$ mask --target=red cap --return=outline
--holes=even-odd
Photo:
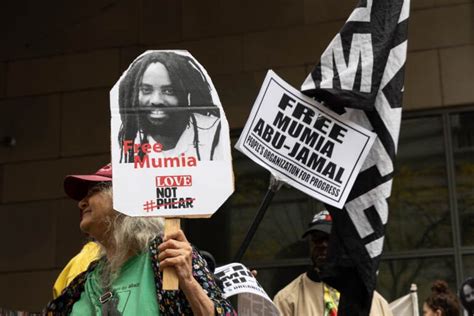
[[[83,199],[87,194],[89,188],[91,184],[99,182],[108,182],[112,181],[112,167],[110,163],[103,167],[93,174],[89,175],[69,175],[65,177],[64,184],[64,189],[66,194],[73,199],[79,201]]]

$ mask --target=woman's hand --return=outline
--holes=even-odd
[[[190,244],[187,240],[182,230],[178,230],[178,231],[165,236],[164,235],[163,241],[159,246],[159,256],[158,256],[161,272],[165,268],[175,268],[179,281],[181,287],[185,286],[194,281],[192,273],[192,248]]]
[[[215,311],[214,304],[206,294],[201,286],[193,276],[192,255],[193,250],[190,244],[187,240],[182,230],[178,230],[178,231],[165,236],[162,243],[158,247],[159,253],[158,258],[161,272],[165,268],[175,268],[179,282],[179,286],[184,293],[190,305],[194,315],[203,316],[210,316],[215,315]]]

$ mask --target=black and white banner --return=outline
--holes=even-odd
[[[352,190],[342,211],[328,206],[334,220],[329,249],[329,262],[325,277],[326,281],[341,292],[340,315],[368,315],[372,293],[376,283],[376,274],[383,248],[385,227],[388,217],[388,208],[387,199],[390,195],[401,119],[403,84],[407,45],[407,32],[410,0],[361,0],[341,30],[334,38],[322,55],[319,63],[305,81],[301,89],[303,93],[318,100],[348,119],[375,132],[378,136],[356,180]],[[361,287],[367,290],[361,292]]]

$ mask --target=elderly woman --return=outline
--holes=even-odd
[[[114,210],[112,204],[112,173],[111,166],[107,165],[92,175],[74,176],[67,176],[64,184],[66,193],[72,198],[79,201],[78,205],[81,212],[80,229],[95,239],[101,246],[102,256],[99,260],[92,262],[87,270],[76,277],[57,299],[50,302],[45,310],[49,313],[67,315],[234,315],[235,313],[228,301],[224,299],[212,275],[208,270],[205,262],[195,249],[190,245],[182,231],[162,238],[163,222],[161,218],[140,218],[126,216]],[[180,291],[163,291],[161,270],[167,267],[173,267],[176,271],[179,281]]]

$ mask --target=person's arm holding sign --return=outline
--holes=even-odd
[[[160,270],[169,267],[175,268],[181,290],[183,291],[190,305],[194,315],[215,315],[215,309],[214,304],[204,291],[200,283],[195,278],[193,275],[193,259],[197,257],[197,253],[193,252],[193,249],[191,245],[187,240],[182,230],[164,237],[164,242],[158,247],[159,253]],[[198,258],[202,261],[204,259]]]
[[[120,212],[132,217],[164,217],[164,242],[152,249],[155,255],[154,269],[162,271],[159,290],[165,301],[171,302],[177,298],[186,300],[186,308],[170,309],[171,314],[187,314],[189,307],[195,315],[233,315],[233,309],[225,300],[201,257],[192,247],[179,227],[179,218],[209,218],[234,191],[234,187],[228,123],[216,90],[206,70],[189,52],[182,50],[146,51],[135,59],[110,91],[112,155],[112,163],[114,170],[114,207]]]

